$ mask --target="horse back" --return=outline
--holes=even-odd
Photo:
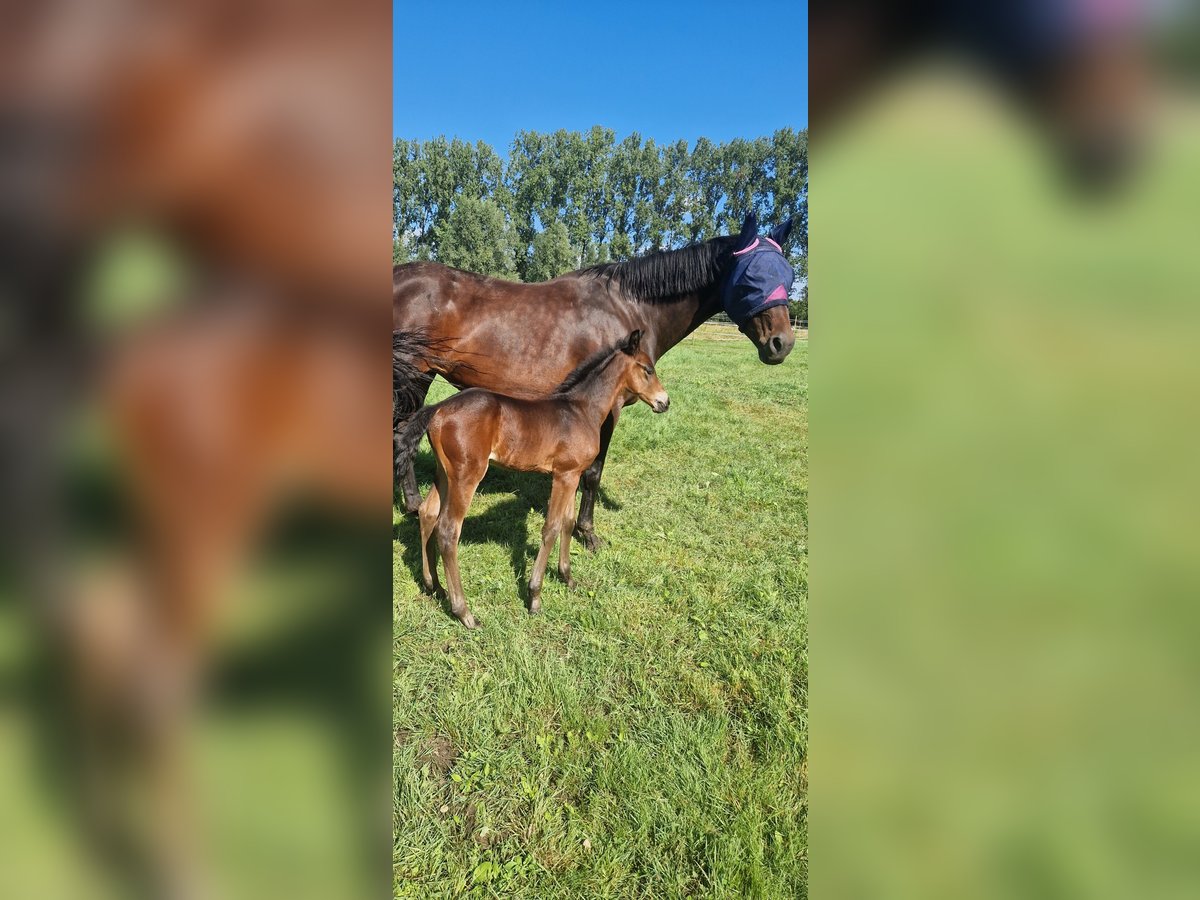
[[[459,387],[482,387],[505,394],[548,394],[583,358],[646,325],[638,307],[613,295],[604,284],[594,279],[570,275],[539,284],[521,284],[452,269],[436,263],[418,262],[395,267],[393,281],[393,330],[419,332],[438,344],[440,360],[449,365],[444,377]]]

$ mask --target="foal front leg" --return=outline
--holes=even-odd
[[[559,474],[555,473],[545,522],[542,532],[542,543],[534,565],[529,584],[529,613],[536,613],[540,611],[541,605],[540,593],[547,562],[555,541],[569,516],[579,478],[579,473]]]
[[[559,533],[559,560],[558,571],[561,578],[568,588],[574,588],[575,584],[570,571],[570,546],[575,525],[574,506],[574,495],[580,478],[580,474],[575,474],[569,485],[568,501],[561,522]]]

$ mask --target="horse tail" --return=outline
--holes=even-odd
[[[433,375],[434,365],[433,342],[421,331],[395,331],[393,335],[393,420],[394,430],[424,403],[424,398]]]
[[[480,376],[479,370],[464,357],[479,355],[455,348],[455,339],[433,337],[424,327],[411,330],[393,331],[393,373],[394,407],[401,412],[399,419],[406,419],[406,412],[413,412],[422,405],[427,388],[434,375],[440,375],[457,385],[463,377]]]
[[[402,477],[410,464],[417,448],[438,409],[438,405],[424,406],[408,418],[406,422],[394,432],[394,470],[396,479]]]
[[[444,342],[430,337],[424,329],[393,331],[393,357],[394,363],[398,361],[412,365],[419,361],[428,364],[434,361],[439,350]]]

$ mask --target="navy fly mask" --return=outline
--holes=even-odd
[[[725,311],[739,328],[744,327],[749,320],[769,308],[787,304],[794,279],[794,273],[779,243],[770,236],[756,235],[749,245],[734,252],[732,268],[722,288],[722,300]]]

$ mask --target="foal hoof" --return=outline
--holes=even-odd
[[[582,531],[577,528],[574,532],[574,536],[589,552],[596,552],[606,545],[605,541],[597,536],[593,530]]]
[[[569,589],[573,589],[576,587],[576,583],[572,576],[568,576],[562,578],[564,585]]]
[[[460,622],[469,630],[473,630],[478,628],[479,624],[471,612],[467,612],[460,618]]]
[[[530,615],[536,615],[540,613],[542,606],[540,596],[531,596],[527,609],[527,610]]]

